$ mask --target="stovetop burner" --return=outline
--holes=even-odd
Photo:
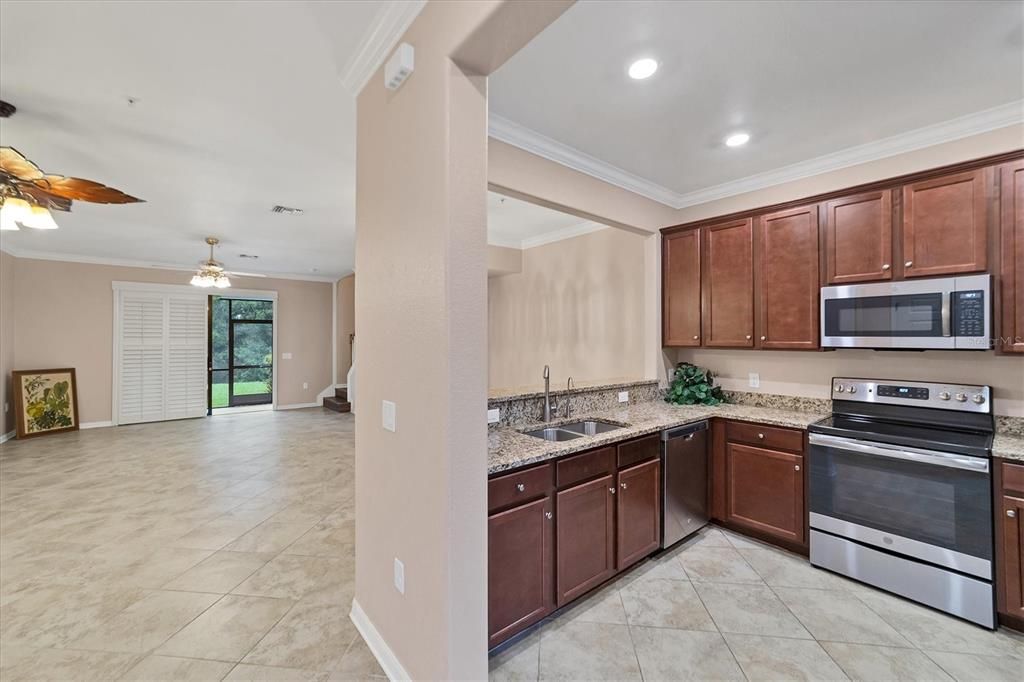
[[[932,426],[890,422],[868,418],[833,414],[809,426],[809,432],[883,443],[984,457],[990,456],[993,437],[991,433],[961,430],[953,430]]]

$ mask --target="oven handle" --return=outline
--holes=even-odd
[[[873,443],[858,440],[819,434],[810,434],[808,439],[810,444],[819,445],[866,454],[921,463],[984,473],[989,472],[989,461],[985,459],[959,456],[953,454],[921,449],[900,446],[895,448]]]

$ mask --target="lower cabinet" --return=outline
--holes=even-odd
[[[617,540],[616,569],[621,571],[644,558],[660,547],[660,491],[661,481],[659,460],[655,459],[618,472],[617,511]]]
[[[608,475],[558,492],[556,498],[558,515],[557,538],[556,602],[559,607],[569,602],[610,578],[616,572],[615,555],[615,476]]]
[[[488,581],[489,601],[489,646],[494,646],[516,632],[540,620],[554,608],[553,588],[554,530],[552,497],[548,496],[492,515],[488,519],[488,539],[489,561]]]
[[[1024,466],[1007,462],[1000,462],[996,466],[996,530],[996,554],[997,608],[1002,624],[1024,631]]]

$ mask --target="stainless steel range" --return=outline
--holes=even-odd
[[[834,378],[832,384],[833,414],[809,427],[810,562],[990,628],[995,627],[991,451],[994,428],[990,387],[919,382]]]

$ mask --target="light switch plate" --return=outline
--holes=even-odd
[[[760,384],[759,373],[749,373],[749,387],[754,388],[758,388]]]
[[[499,422],[500,418],[500,411],[499,407],[494,409],[488,409],[487,414],[487,423],[491,424]]]
[[[404,595],[405,584],[404,569],[404,564],[395,556],[394,563],[394,584],[395,588],[399,593]]]
[[[618,402],[623,403],[627,403],[629,400],[629,391],[622,391],[618,393]]]
[[[396,432],[396,422],[397,418],[396,413],[396,405],[393,401],[383,400],[382,403],[382,425],[384,429],[392,432]]]
[[[288,352],[283,352],[280,357],[284,360],[291,360],[292,358],[292,353]]]

